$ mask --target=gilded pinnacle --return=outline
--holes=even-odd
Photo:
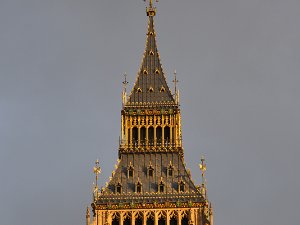
[[[147,7],[146,13],[147,11],[147,16],[152,17],[156,15],[156,9],[157,8],[153,7],[153,0],[149,0],[149,7]],[[145,2],[147,1],[145,0],[144,0]],[[158,2],[158,0],[155,1]]]

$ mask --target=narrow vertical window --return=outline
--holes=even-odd
[[[131,161],[127,169],[127,177],[129,178],[134,176],[134,166],[133,168]]]
[[[182,179],[179,183],[178,188],[179,186],[179,192],[185,192],[185,184]]]
[[[154,169],[150,161],[150,165],[148,167],[148,177],[150,178],[154,177]]]
[[[122,186],[120,182],[118,182],[118,184],[116,186],[115,192],[119,194],[123,193],[122,192]]]
[[[167,176],[169,177],[173,177],[174,173],[174,169],[172,164],[170,160],[170,163],[167,169]]]
[[[136,193],[141,193],[142,191],[142,184],[138,181],[136,185]]]
[[[165,191],[165,186],[163,182],[161,181],[159,184],[159,192],[162,193]]]

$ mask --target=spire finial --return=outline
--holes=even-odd
[[[98,176],[101,172],[101,169],[99,165],[99,160],[97,159],[95,163],[95,167],[93,169],[94,175],[95,173],[95,177],[94,192],[94,200],[98,198]]]
[[[172,82],[174,83],[175,93],[176,95],[177,91],[177,82],[178,84],[179,80],[177,80],[177,73],[175,69],[174,72],[174,80]]]
[[[202,173],[202,185],[201,190],[203,195],[206,196],[206,182],[205,178],[206,166],[205,159],[203,155],[201,158],[201,163],[199,165],[200,169]]]
[[[153,8],[153,0],[149,0],[149,7],[152,8]],[[148,0],[143,0],[146,2]],[[155,1],[158,2],[158,0]]]
[[[122,82],[123,84],[124,92],[126,92],[126,87],[128,83],[127,79],[127,75],[125,71],[124,76],[124,81]]]
[[[125,71],[124,76],[124,81],[122,82],[123,86],[122,100],[123,106],[125,105],[127,98],[127,90],[126,90],[128,82],[127,79],[127,75]]]
[[[178,79],[177,81],[177,73],[175,69],[174,72],[174,80],[172,81],[174,84],[175,97],[176,103],[179,103],[179,95],[177,89],[177,85],[179,81]]]
[[[151,17],[155,16],[156,12],[156,8],[154,7],[153,6],[153,0],[149,0],[149,8],[147,7],[146,13],[147,11],[147,16],[153,16]],[[145,2],[148,0],[144,0]],[[158,2],[158,0],[155,1]]]

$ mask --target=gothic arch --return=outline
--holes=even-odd
[[[166,216],[166,211],[163,210],[158,212],[158,217],[159,219],[162,218],[166,219],[167,215]]]
[[[135,215],[135,225],[143,225],[143,214],[141,212],[137,212]]]
[[[155,224],[154,219],[155,217],[153,212],[148,212],[146,216],[147,220],[146,218],[146,225],[154,225]]]
[[[188,212],[187,211],[183,211],[182,214],[181,221],[181,225],[189,225],[189,221]]]
[[[177,215],[176,211],[173,211],[170,215],[170,223],[168,224],[173,225],[178,225],[178,213]]]
[[[148,218],[152,218],[154,220],[155,217],[154,212],[150,211],[148,212],[144,212],[147,214],[145,216],[148,220]]]
[[[120,214],[117,212],[116,212],[112,214],[112,225],[119,225],[120,223]]]
[[[126,212],[125,214],[124,212],[123,219],[123,225],[131,225],[131,221],[132,217],[131,219],[131,213],[130,212]]]
[[[166,218],[162,216],[158,219],[158,225],[166,225]]]

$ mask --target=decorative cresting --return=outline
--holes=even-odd
[[[156,36],[153,19],[156,14],[156,9],[153,5],[153,1],[149,0],[149,5],[146,10],[148,18],[148,27],[145,51],[135,84],[128,98],[126,93],[127,83],[127,74],[124,75],[122,99],[121,124],[121,134],[119,146],[119,155],[117,163],[107,183],[99,191],[98,184],[98,176],[101,171],[98,159],[94,168],[96,179],[93,189],[94,194],[92,203],[93,215],[92,221],[90,221],[90,212],[87,208],[86,219],[86,225],[213,225],[213,209],[207,198],[207,191],[204,175],[206,165],[202,157],[200,167],[202,174],[202,185],[196,186],[185,164],[183,154],[181,126],[181,117],[179,103],[179,93],[177,89],[178,80],[174,72],[175,95],[172,95],[167,83],[160,61],[155,38]]]

